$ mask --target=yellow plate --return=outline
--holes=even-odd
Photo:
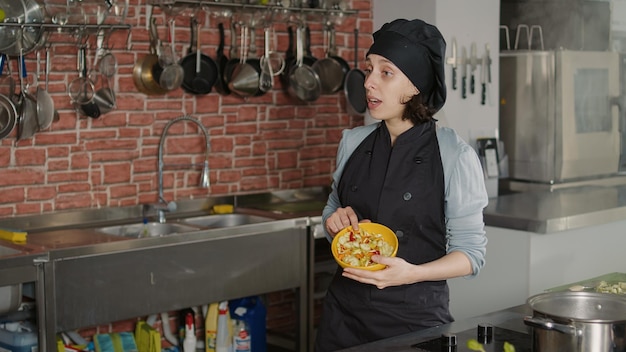
[[[384,225],[376,223],[359,223],[359,228],[373,234],[382,234],[385,241],[394,247],[391,257],[395,257],[398,249],[398,239],[393,231]],[[386,266],[382,264],[376,264],[363,267],[350,265],[342,261],[338,257],[337,248],[338,238],[348,232],[352,231],[352,227],[348,226],[339,232],[337,234],[333,239],[331,246],[332,254],[336,261],[341,267],[345,268],[349,267],[373,271],[384,269]]]

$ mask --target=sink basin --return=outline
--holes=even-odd
[[[21,252],[22,251],[18,250],[12,248],[1,246],[0,247],[0,257],[10,255],[16,254]]]
[[[216,214],[214,215],[210,215],[188,218],[180,221],[184,223],[207,228],[219,228],[228,227],[251,224],[273,221],[274,219],[266,217],[246,214]]]
[[[98,228],[96,231],[111,235],[137,238],[146,237],[159,237],[174,234],[195,231],[199,230],[197,227],[176,223],[168,223],[150,222],[146,224],[141,223],[135,224],[131,224]]]

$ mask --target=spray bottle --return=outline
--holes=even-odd
[[[232,328],[229,310],[228,305],[228,301],[223,301],[219,303],[218,310],[218,322],[217,327],[216,348],[216,352],[232,352]]]
[[[183,342],[183,352],[195,352],[197,338],[196,340],[194,321],[194,317],[192,313],[187,313],[185,320],[185,336]]]

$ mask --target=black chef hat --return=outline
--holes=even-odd
[[[446,99],[446,90],[444,72],[446,43],[440,32],[436,27],[418,19],[412,20],[398,19],[384,25],[373,34],[374,41],[367,54],[375,54],[383,56],[395,64],[411,81],[419,90],[428,105],[438,110],[443,106]]]

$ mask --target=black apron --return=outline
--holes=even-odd
[[[398,256],[413,264],[420,264],[432,261],[446,254],[444,199],[445,190],[443,168],[437,139],[435,122],[431,121],[413,127],[398,137],[392,148],[389,133],[384,123],[370,134],[353,153],[345,166],[337,189],[342,207],[349,206],[355,209],[360,219],[366,219],[389,226],[397,235],[399,240]],[[315,348],[317,352],[332,351],[451,322],[452,318],[448,311],[449,293],[446,281],[426,282],[379,289],[372,285],[364,284],[342,277],[340,267],[334,277],[324,301],[324,307],[316,338]]]

